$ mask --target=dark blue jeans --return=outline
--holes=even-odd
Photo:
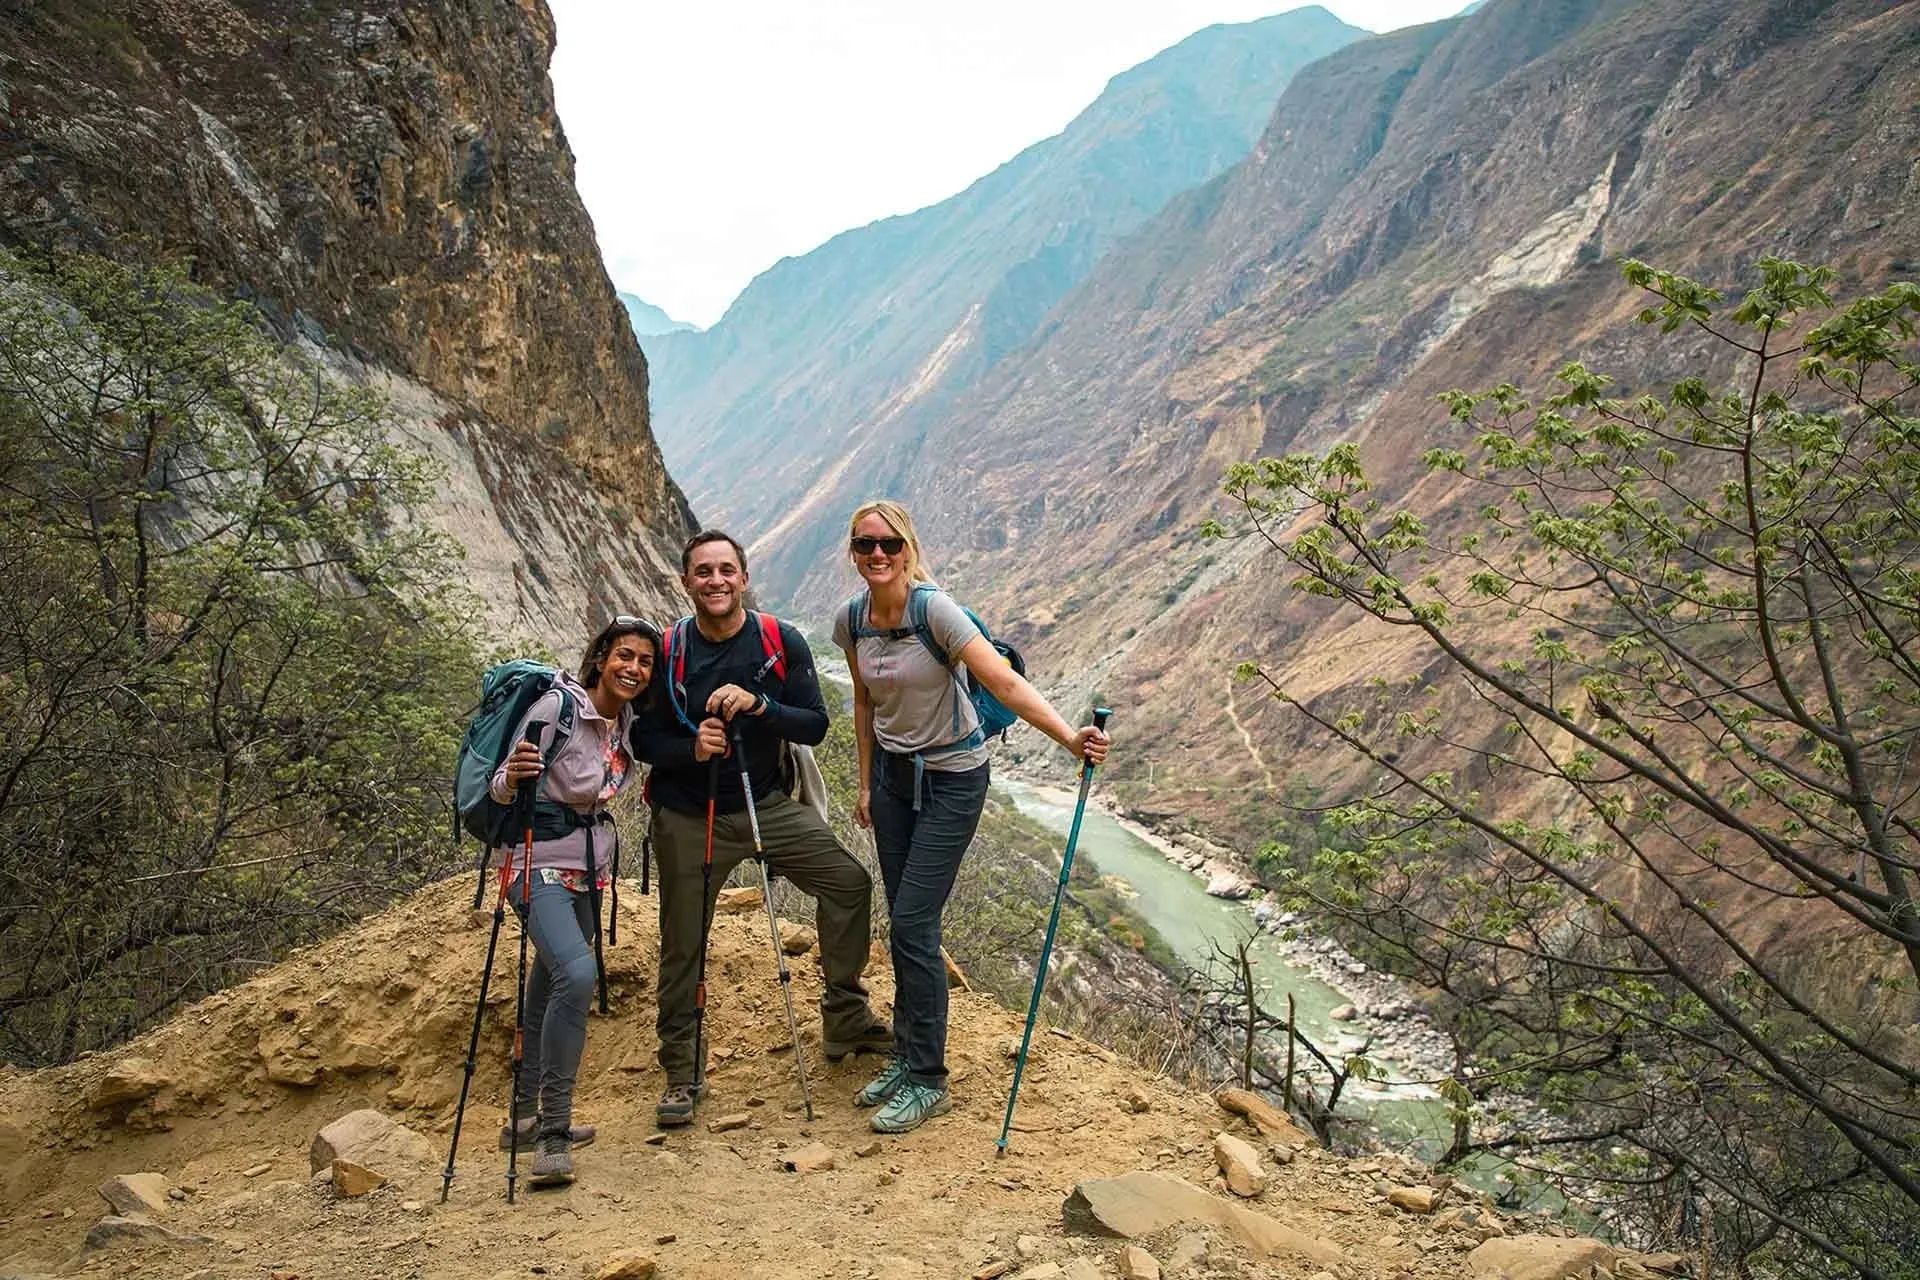
[[[890,942],[896,989],[893,1011],[895,1053],[907,1063],[911,1081],[944,1089],[948,1074],[944,1058],[948,1020],[948,985],[941,949],[942,913],[983,810],[991,773],[988,763],[960,773],[925,770],[918,813],[914,809],[914,770],[911,758],[880,752],[875,756],[870,805],[877,854],[890,914]]]

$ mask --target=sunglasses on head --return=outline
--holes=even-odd
[[[877,549],[890,556],[900,555],[906,545],[906,538],[897,536],[887,537],[876,537],[860,535],[850,538],[850,549],[857,554],[871,554]]]
[[[657,642],[660,634],[658,628],[647,619],[634,615],[618,614],[609,622],[607,630],[620,630],[633,629]]]

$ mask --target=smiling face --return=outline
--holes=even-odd
[[[748,577],[731,542],[720,539],[699,544],[690,550],[682,583],[697,613],[714,623],[724,623],[744,614]]]
[[[878,511],[869,511],[854,522],[850,537],[849,554],[857,571],[870,588],[877,590],[901,580],[910,573],[912,549],[901,532],[897,530]]]
[[[599,663],[597,686],[603,688],[620,704],[628,703],[644,692],[649,684],[658,658],[652,638],[636,633],[615,636],[606,655]]]

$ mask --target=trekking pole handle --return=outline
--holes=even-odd
[[[1112,713],[1110,708],[1103,707],[1095,707],[1092,712],[1093,728],[1104,733],[1107,722]],[[1092,761],[1083,758],[1083,773],[1090,778],[1095,766]]]
[[[523,743],[538,745],[540,737],[546,726],[546,722],[537,720],[528,722],[523,735]],[[527,789],[532,785],[536,784],[538,779],[536,775],[522,780],[518,785],[518,790],[524,795],[532,795]]]

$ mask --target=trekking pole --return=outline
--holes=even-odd
[[[761,870],[763,894],[785,1007],[807,1119],[812,1122],[814,1115],[810,1086],[806,1072],[803,1050],[798,1032],[791,987],[791,975],[778,930],[778,921],[771,898],[771,886],[744,747],[737,725],[729,725],[734,751],[739,760],[741,782],[750,823],[755,860]]]
[[[464,1112],[476,1067],[477,1050],[485,1011],[491,971],[495,960],[498,938],[504,923],[511,859],[507,858],[500,869],[498,891],[466,1059],[446,1168],[443,1172],[443,1183],[440,1202],[446,1204],[454,1174],[455,1160],[462,1129]]]
[[[538,776],[522,781],[518,798],[525,811],[524,852],[521,873],[521,911],[515,1008],[515,1026],[511,1062],[511,1089],[509,1119],[509,1162],[506,1175],[508,1204],[515,1202],[519,1140],[519,1116],[520,1084],[524,1060],[525,994],[530,923],[530,894],[534,837],[534,797]],[[537,744],[545,723],[536,721],[526,726],[525,741]]]
[[[1042,951],[1039,959],[1029,1008],[1002,1127],[996,1146],[996,1158],[1005,1155],[1017,1099],[1017,1095],[1027,1060],[1031,1039],[1036,1022],[1063,899],[1067,885],[1095,766],[1091,761],[1084,761],[1073,819],[1066,844]],[[1093,712],[1094,728],[1102,731],[1112,712],[1106,708],[1096,708]]]
[[[712,862],[720,756],[710,757],[705,840],[702,869],[702,925],[696,994],[695,1084],[697,1094],[705,1087],[704,1020],[707,999],[706,964],[711,919],[710,915]]]

